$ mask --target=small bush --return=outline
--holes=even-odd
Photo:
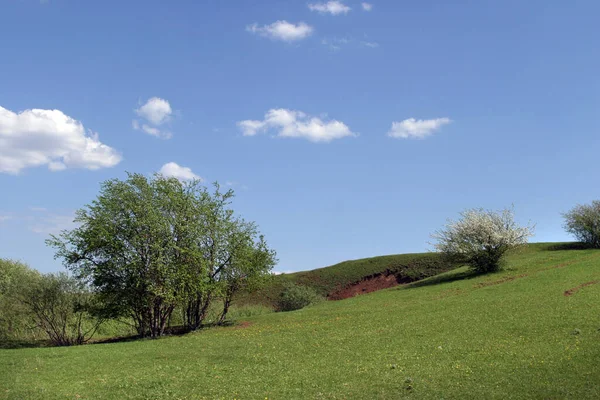
[[[85,343],[92,337],[103,320],[92,317],[90,313],[96,306],[96,299],[86,286],[78,280],[63,273],[43,275],[33,284],[24,289],[20,300],[29,309],[38,328],[46,333],[52,344],[59,346],[79,345]]]
[[[564,226],[567,232],[571,234],[579,241],[596,248],[600,248],[600,201],[592,201],[592,203],[585,205],[578,205],[568,212],[562,215],[565,219],[565,224]]]
[[[295,285],[290,285],[284,289],[280,296],[278,303],[278,307],[279,311],[291,311],[301,309],[309,305],[314,304],[322,300],[322,299],[313,288],[307,286]]]
[[[450,221],[444,229],[437,232],[432,237],[438,240],[434,248],[450,258],[467,264],[478,273],[494,272],[500,269],[502,258],[507,251],[527,243],[529,237],[533,236],[533,226],[520,227],[514,220],[514,214],[512,209],[506,209],[498,212],[479,209],[471,209],[462,212],[460,221]]]
[[[0,259],[0,340],[33,340],[38,339],[45,333],[37,328],[34,323],[33,316],[29,309],[20,301],[20,297],[27,288],[37,283],[41,277],[39,273],[21,262],[10,260]]]

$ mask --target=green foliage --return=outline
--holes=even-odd
[[[79,227],[52,237],[47,243],[56,249],[56,257],[62,258],[66,267],[93,287],[101,304],[97,315],[103,318],[129,317],[133,320],[139,335],[157,337],[162,335],[176,307],[185,307],[185,324],[193,330],[201,325],[213,300],[222,298],[224,305],[220,320],[225,319],[233,294],[240,290],[255,290],[275,263],[275,252],[270,250],[254,224],[237,217],[228,207],[233,191],[222,193],[217,183],[212,194],[197,181],[185,183],[159,175],[149,178],[140,174],[129,174],[125,181],[115,179],[104,182],[96,200],[77,212],[76,221]]]
[[[89,340],[102,321],[92,317],[90,314],[97,306],[95,298],[88,288],[79,281],[63,273],[55,274],[41,274],[22,263],[9,260],[0,260],[0,339],[8,341],[32,341],[45,338],[55,345],[65,345],[82,344]]]
[[[600,201],[597,200],[585,205],[578,205],[563,215],[565,222],[565,228],[567,232],[571,234],[579,241],[595,248],[600,248]]]
[[[466,268],[445,273],[446,280],[427,279],[418,287],[407,285],[335,302],[327,302],[293,313],[271,313],[244,318],[234,326],[212,329],[177,337],[65,348],[0,350],[0,399],[59,399],[79,397],[89,399],[171,399],[184,398],[229,399],[465,399],[600,399],[600,371],[598,367],[600,286],[587,286],[568,298],[563,295],[564,291],[598,279],[600,251],[592,249],[554,250],[550,244],[526,245],[520,252],[507,254],[507,268],[494,275],[473,275],[460,279]]]
[[[20,300],[23,293],[28,288],[37,284],[41,276],[37,271],[33,270],[26,265],[20,262],[11,260],[0,259],[0,338],[5,340],[24,339],[34,339],[39,338],[41,332],[36,327],[34,323],[32,314],[26,305]]]
[[[87,342],[95,333],[102,320],[90,317],[90,311],[97,306],[95,297],[82,282],[64,273],[43,275],[32,284],[24,287],[19,299],[29,309],[38,328],[46,333],[51,343],[58,346],[78,345]]]
[[[195,201],[203,199],[206,194],[196,181],[185,185],[176,180],[155,176],[152,180],[141,174],[130,174],[125,181],[110,180],[103,183],[98,198],[85,208],[78,210],[75,220],[80,226],[48,241],[57,251],[57,257],[63,258],[66,266],[82,279],[87,280],[97,291],[104,306],[102,310],[107,317],[131,316],[135,321],[139,335],[160,336],[177,302],[181,301],[189,287],[203,284],[201,280],[190,282],[194,276],[203,271],[202,253],[195,244],[199,238],[198,225],[188,222],[200,218],[202,205]]]
[[[203,229],[199,247],[204,256],[206,271],[203,276],[205,284],[189,292],[185,315],[185,323],[189,329],[195,330],[206,320],[208,313],[215,298],[220,298],[223,304],[221,312],[217,319],[217,323],[223,323],[234,300],[234,295],[240,291],[251,292],[256,290],[262,286],[276,262],[276,253],[269,248],[263,236],[259,232],[255,223],[246,221],[236,216],[233,211],[228,207],[233,194],[232,190],[222,193],[218,184],[215,184],[215,192],[208,196],[203,211],[201,222]]]
[[[288,285],[283,291],[280,296],[278,303],[278,311],[289,311],[298,310],[322,300],[322,299],[313,288],[307,286],[297,285]]]

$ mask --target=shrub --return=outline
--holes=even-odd
[[[479,273],[493,272],[499,269],[501,260],[506,251],[527,243],[529,237],[533,235],[533,226],[520,227],[514,220],[514,213],[512,209],[506,209],[498,212],[479,209],[470,209],[461,213],[461,219],[457,221],[450,220],[444,229],[437,231],[432,237],[438,241],[434,246],[436,250],[457,261],[466,263],[474,270]]]
[[[24,290],[37,282],[42,277],[39,273],[21,262],[10,260],[0,259],[0,340],[4,339],[12,340],[17,339],[22,340],[38,338],[41,332],[38,330],[33,322],[33,317],[28,307],[20,301],[20,297]]]
[[[307,286],[295,285],[290,285],[285,288],[281,294],[278,303],[278,307],[279,311],[291,311],[301,309],[307,306],[318,302],[322,299],[313,288]]]
[[[92,293],[79,281],[63,273],[42,275],[37,281],[23,289],[20,300],[30,311],[36,325],[46,333],[52,344],[59,346],[77,345],[87,342],[93,335],[103,320],[94,318],[89,313],[95,305],[95,299]]]
[[[55,274],[42,274],[26,265],[16,261],[0,259],[0,340],[33,340],[46,336],[53,345],[64,345],[81,344],[90,339],[102,321],[92,316],[90,312],[95,311],[96,299],[86,286],[79,281],[63,273]]]
[[[592,204],[582,205],[578,205],[563,215],[565,222],[564,226],[567,232],[571,234],[579,241],[596,248],[600,248],[600,201],[592,201]]]

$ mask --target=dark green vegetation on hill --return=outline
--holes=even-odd
[[[432,276],[449,270],[454,267],[435,253],[411,254],[390,255],[346,261],[331,266],[308,271],[278,275],[274,277],[270,283],[260,290],[249,295],[242,295],[236,300],[242,303],[256,303],[274,306],[280,294],[286,285],[295,284],[312,287],[322,296],[327,297],[336,292],[360,281],[382,274],[395,276],[401,282],[410,282]]]
[[[423,281],[341,301],[327,302],[295,312],[267,314],[239,320],[236,326],[210,329],[182,336],[161,339],[63,348],[0,350],[0,399],[51,399],[74,398],[101,399],[221,399],[285,399],[410,398],[455,399],[470,398],[503,399],[600,399],[600,251],[563,246],[561,251],[551,244],[535,244],[509,256],[504,271],[476,277],[463,267]]]

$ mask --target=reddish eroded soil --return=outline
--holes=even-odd
[[[341,300],[353,297],[357,295],[368,293],[396,286],[402,283],[407,283],[408,280],[405,281],[391,272],[382,273],[367,277],[358,282],[352,284],[328,295],[328,300]]]
[[[238,329],[242,329],[247,328],[253,324],[249,321],[242,321],[234,326],[236,327],[234,328]]]
[[[595,280],[597,281],[592,281],[584,283],[578,286],[568,290],[564,292],[564,296],[568,296],[567,297],[571,296],[581,289],[585,287],[600,283],[600,280]]]

